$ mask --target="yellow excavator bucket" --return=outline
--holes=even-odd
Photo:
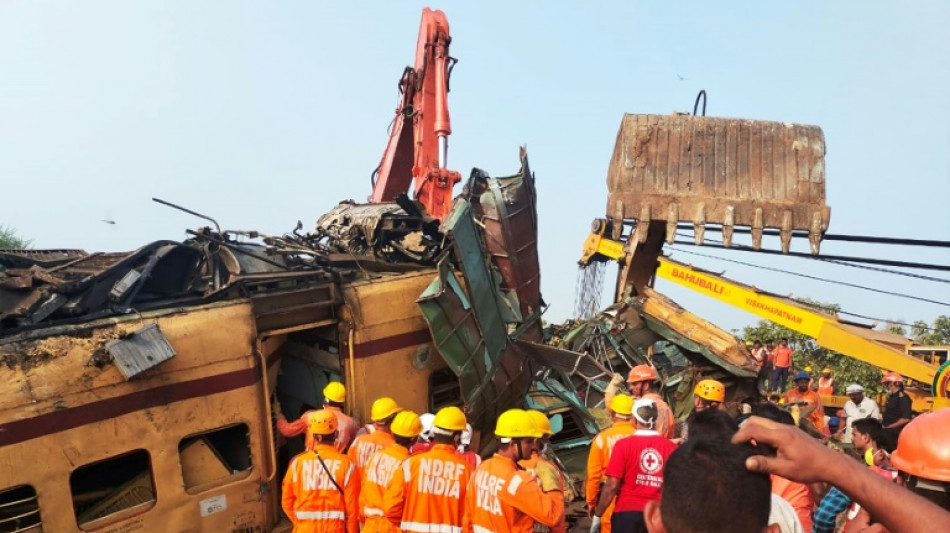
[[[672,244],[679,222],[693,223],[697,243],[701,245],[706,224],[722,225],[724,246],[731,246],[733,229],[738,225],[750,228],[754,248],[759,249],[764,228],[776,228],[780,233],[783,251],[787,252],[793,232],[807,232],[813,254],[817,254],[821,238],[829,223],[830,209],[825,202],[824,137],[820,127],[778,122],[682,115],[663,116],[626,114],[622,121],[608,172],[608,197],[607,214],[615,220],[637,220],[636,238],[642,243],[646,240],[646,225],[651,222],[666,222],[666,240]],[[614,239],[620,238],[620,224],[613,224]]]

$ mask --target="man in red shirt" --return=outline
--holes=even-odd
[[[780,390],[784,393],[786,389],[786,385],[792,361],[792,351],[788,344],[788,338],[783,338],[780,345],[773,350],[772,355],[773,372],[770,390]]]
[[[647,532],[643,514],[647,502],[660,500],[663,482],[663,469],[668,457],[676,448],[676,444],[662,436],[654,430],[658,417],[658,410],[654,400],[641,398],[634,403],[633,413],[637,429],[634,435],[622,439],[616,443],[605,473],[606,482],[593,514],[601,517],[616,496],[616,502],[611,520],[611,530],[616,531],[643,533]]]

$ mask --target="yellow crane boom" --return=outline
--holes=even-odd
[[[950,368],[941,372],[941,379],[934,380],[939,366],[905,353],[913,343],[901,336],[857,326],[840,321],[836,316],[800,305],[791,300],[679,262],[666,257],[659,257],[655,275],[813,338],[820,346],[886,370],[894,371],[925,384],[934,384],[934,395],[942,399],[950,398],[950,391],[946,388],[950,380]],[[604,225],[596,225],[585,242],[579,264],[583,266],[593,261],[614,260],[623,262],[627,255],[624,245],[605,236]]]
[[[937,367],[917,358],[907,355],[893,345],[903,337],[884,333],[840,322],[836,317],[797,304],[785,298],[765,293],[751,286],[745,285],[715,274],[680,263],[668,258],[661,258],[655,274],[660,277],[761,317],[792,330],[815,339],[816,343],[830,350],[850,356],[886,370],[891,370],[918,381],[929,384],[933,381]],[[910,344],[904,339],[903,344]]]

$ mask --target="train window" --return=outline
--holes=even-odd
[[[153,475],[149,453],[144,450],[138,450],[80,467],[69,476],[75,515],[80,528],[84,530],[95,529],[142,513],[150,509],[155,505],[156,497]]]
[[[252,465],[249,432],[249,427],[245,424],[240,424],[189,436],[181,440],[178,447],[183,477],[186,491],[192,493],[200,492],[223,483],[243,478],[249,475]]]
[[[27,484],[14,487],[0,490],[0,533],[42,533],[42,527],[36,490]]]
[[[436,412],[439,408],[447,406],[459,406],[463,404],[460,385],[457,377],[450,368],[444,368],[432,372],[429,377],[429,406],[430,412]]]

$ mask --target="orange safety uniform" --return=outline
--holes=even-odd
[[[325,409],[332,412],[335,416],[337,421],[337,427],[338,435],[334,445],[339,452],[345,453],[350,445],[352,443],[359,428],[359,423],[353,418],[345,414],[340,408],[333,406],[326,406]]]
[[[815,407],[814,411],[808,416],[808,420],[819,430],[824,429],[824,415],[819,394],[810,389],[803,393],[799,392],[796,387],[786,393],[785,398],[786,404],[793,404],[801,402],[805,403],[804,407],[808,408]]]
[[[612,426],[600,432],[591,442],[587,464],[585,488],[585,499],[589,509],[594,509],[598,501],[601,484],[605,480],[604,473],[609,462],[615,443],[621,439],[634,434],[635,428],[630,420],[619,420],[614,422]],[[615,501],[608,506],[601,519],[601,532],[610,533],[611,529],[610,520],[615,505]]]
[[[463,533],[528,533],[533,531],[536,523],[552,528],[564,521],[564,506],[563,495],[557,491],[543,492],[533,473],[522,470],[509,458],[497,454],[483,462],[475,472],[469,485],[466,497]]]
[[[834,392],[834,378],[828,377],[830,378],[819,377],[818,382],[818,394],[825,396],[832,396]]]
[[[350,446],[347,455],[355,465],[362,478],[363,478],[364,470],[372,455],[383,449],[393,445],[395,442],[394,438],[391,434],[384,431],[375,431],[371,433],[365,433],[357,437]]]
[[[539,523],[535,524],[534,531],[540,533],[548,532],[555,533],[566,533],[566,517],[564,511],[564,493],[566,488],[559,469],[547,459],[540,456],[537,452],[533,452],[530,458],[517,462],[523,468],[534,473],[544,492],[558,491],[562,494],[559,499],[561,508],[560,513],[562,517],[557,525],[549,527]]]
[[[383,511],[387,519],[403,531],[414,532],[461,533],[464,500],[471,472],[467,462],[460,456],[451,444],[435,444],[429,451],[416,455],[410,455],[394,473],[391,481],[384,494]]]
[[[409,450],[402,446],[394,443],[372,455],[362,472],[362,482],[359,497],[359,505],[362,516],[365,520],[361,533],[397,533],[400,529],[384,517],[383,509],[383,501],[386,488],[389,484],[395,471],[400,468],[403,462],[409,455]]]
[[[779,345],[772,350],[772,359],[774,367],[779,368],[790,368],[791,366],[793,352],[790,347]]]
[[[815,509],[815,503],[813,495],[808,485],[792,481],[775,475],[771,476],[772,488],[772,492],[787,501],[794,509],[802,525],[804,531],[811,531],[813,527],[812,514]]]
[[[348,458],[329,445],[316,444],[314,448],[293,457],[282,484],[282,508],[293,524],[293,533],[357,533],[359,529],[358,517],[359,513],[358,498],[359,477]],[[342,494],[332,481],[326,470],[332,473],[332,478],[343,490]],[[322,458],[325,468],[321,464],[317,454]]]

